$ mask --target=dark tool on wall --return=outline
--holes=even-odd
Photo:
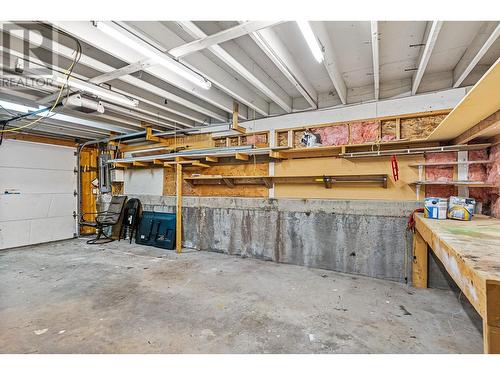
[[[394,182],[399,180],[399,170],[398,163],[396,155],[392,155],[391,158],[391,165]]]
[[[142,211],[142,206],[140,200],[135,198],[133,198],[128,200],[125,206],[124,210],[124,214],[122,224],[120,230],[119,240],[122,239],[126,239],[129,235],[129,243],[131,243],[137,230],[139,224]]]

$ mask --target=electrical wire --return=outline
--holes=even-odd
[[[68,34],[64,32],[61,33],[68,36],[73,39],[76,43],[76,48],[74,52],[75,56],[70,65],[66,70],[65,77],[66,75],[66,80],[59,90],[58,95],[52,107],[45,108],[48,110],[45,116],[36,119],[24,125],[12,128],[6,129],[5,128],[9,121],[8,119],[4,122],[0,133],[2,136],[0,139],[0,145],[3,138],[3,133],[14,132],[23,129],[36,124],[43,120],[53,117],[57,113],[53,113],[53,111],[60,103],[61,98],[65,88],[67,88],[67,92],[66,96],[69,97],[70,93],[70,89],[68,83],[71,76],[75,67],[78,63],[81,57],[82,51],[81,43],[77,39],[72,37]]]

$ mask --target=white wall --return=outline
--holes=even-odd
[[[131,194],[138,195],[142,194],[149,195],[163,195],[163,180],[164,176],[163,172],[163,168],[154,168],[148,169],[136,169],[135,170],[127,169],[124,178],[124,195]]]
[[[75,148],[11,140],[4,140],[0,148],[0,249],[15,247],[70,238],[75,234],[75,220],[72,215],[76,208],[76,198],[73,194],[76,188],[77,177],[73,170],[76,165]],[[6,190],[16,189],[21,194],[5,194]]]
[[[283,128],[310,126],[314,125],[337,122],[358,120],[388,116],[395,116],[414,113],[448,109],[454,108],[467,92],[469,88],[457,88],[448,90],[398,98],[388,99],[375,102],[370,102],[359,104],[294,113],[278,116],[242,122],[241,125],[250,131],[256,131],[273,130]],[[236,134],[233,130],[226,134]]]

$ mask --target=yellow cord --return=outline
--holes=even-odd
[[[15,132],[19,130],[35,124],[42,120],[46,119],[49,114],[53,111],[59,102],[60,99],[63,91],[66,86],[69,79],[70,72],[71,72],[77,60],[78,53],[79,52],[75,51],[76,54],[74,59],[69,67],[68,67],[66,75],[66,80],[64,84],[62,86],[60,90],[57,98],[50,110],[49,111],[48,110],[46,115],[35,120],[27,124],[18,127],[1,130],[0,129],[0,133]]]

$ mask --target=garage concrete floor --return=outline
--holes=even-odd
[[[402,284],[320,270],[205,252],[187,251],[180,256],[173,252],[121,242],[97,246],[86,245],[84,240],[78,239],[5,251],[0,251],[0,352],[7,353],[479,353],[483,351],[479,320],[464,308],[453,292],[433,289],[417,290]]]

